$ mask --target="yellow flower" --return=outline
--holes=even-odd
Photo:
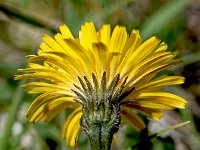
[[[129,36],[125,27],[120,26],[116,26],[111,34],[111,25],[104,25],[97,32],[93,23],[89,22],[82,26],[79,32],[79,38],[75,38],[66,25],[59,26],[61,33],[58,33],[52,38],[47,35],[42,36],[44,41],[41,45],[36,55],[31,55],[28,62],[28,68],[18,70],[26,73],[16,76],[15,79],[40,79],[36,82],[32,81],[22,86],[28,90],[28,93],[41,93],[34,101],[27,112],[27,116],[30,121],[35,123],[43,119],[48,122],[61,111],[67,108],[74,110],[68,117],[64,126],[63,135],[66,140],[68,145],[74,146],[74,139],[76,139],[81,129],[80,122],[83,111],[87,111],[87,108],[82,109],[82,106],[86,107],[90,107],[89,102],[98,103],[91,106],[93,112],[97,111],[92,117],[98,114],[98,109],[103,109],[102,113],[107,110],[101,106],[107,107],[107,105],[99,105],[105,101],[102,100],[104,96],[110,101],[115,101],[120,107],[120,114],[122,121],[131,125],[137,130],[143,129],[145,125],[141,118],[138,117],[137,113],[141,113],[158,121],[163,115],[162,110],[167,110],[177,108],[184,108],[186,103],[184,99],[176,95],[169,93],[160,91],[163,87],[178,84],[184,83],[184,78],[180,76],[166,76],[156,77],[157,73],[181,62],[180,60],[174,59],[175,55],[167,51],[167,45],[154,36],[143,42],[138,30],[133,30]]]

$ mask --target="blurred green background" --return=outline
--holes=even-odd
[[[126,27],[129,33],[134,29],[139,29],[144,39],[154,35],[169,45],[169,51],[175,51],[183,61],[183,64],[166,71],[172,75],[182,75],[186,78],[186,82],[182,86],[170,87],[163,89],[177,94],[187,99],[188,103],[186,110],[176,110],[167,112],[164,118],[159,121],[154,121],[144,118],[147,128],[140,133],[127,126],[123,126],[117,135],[117,140],[113,143],[112,150],[129,150],[133,149],[144,150],[200,150],[200,67],[200,0],[33,0],[0,0],[0,150],[71,150],[66,146],[65,141],[61,137],[61,131],[68,112],[63,112],[50,123],[41,122],[37,124],[30,124],[25,117],[25,113],[28,107],[36,95],[27,95],[20,86],[24,81],[19,82],[13,80],[14,75],[17,74],[17,68],[21,68],[26,66],[26,55],[35,53],[41,41],[41,36],[44,34],[52,35],[58,31],[61,24],[65,24],[70,28],[74,35],[78,36],[78,31],[83,23],[87,21],[94,21],[97,28],[101,27],[105,23],[109,24],[113,27],[118,24]],[[148,136],[158,132],[164,128],[188,120],[192,121],[189,125],[179,128],[160,137],[151,140],[147,140],[135,148],[133,146],[140,141],[147,138]],[[89,149],[89,145],[86,136],[82,133],[78,140],[79,150],[84,150]]]

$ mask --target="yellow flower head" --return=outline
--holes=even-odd
[[[61,111],[67,108],[74,110],[68,117],[64,126],[63,135],[66,140],[68,145],[73,146],[81,128],[80,123],[84,124],[87,119],[91,121],[111,121],[118,117],[115,126],[119,126],[121,120],[131,125],[137,130],[142,130],[145,126],[142,120],[138,117],[137,113],[141,113],[158,121],[163,115],[162,110],[167,110],[177,108],[184,108],[186,103],[184,99],[176,95],[169,93],[160,91],[163,87],[171,85],[180,84],[184,83],[184,78],[180,76],[166,76],[156,77],[157,73],[181,62],[180,60],[174,59],[175,55],[167,51],[167,46],[164,42],[160,42],[156,37],[152,37],[143,42],[138,30],[133,30],[129,36],[125,27],[120,26],[116,26],[112,32],[110,25],[104,25],[97,32],[93,23],[89,22],[84,24],[79,32],[79,38],[74,38],[67,26],[63,25],[60,28],[61,33],[58,33],[52,38],[47,35],[42,36],[43,40],[36,55],[31,55],[28,62],[28,68],[18,70],[25,73],[21,75],[17,75],[15,79],[41,79],[36,82],[32,81],[22,86],[28,90],[28,93],[41,93],[31,105],[27,112],[28,119],[32,122],[37,122],[43,119],[48,122]],[[83,124],[82,129],[87,128]],[[110,115],[105,117],[105,113]]]

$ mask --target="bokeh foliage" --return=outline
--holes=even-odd
[[[165,118],[158,122],[152,121],[145,118],[144,119],[148,127],[140,133],[131,128],[123,126],[120,130],[117,136],[117,140],[113,142],[113,149],[132,149],[132,146],[138,142],[145,139],[150,135],[166,127],[185,121],[190,120],[191,124],[189,126],[178,129],[163,136],[155,138],[152,140],[147,140],[136,148],[142,150],[191,150],[197,150],[200,146],[199,139],[200,141],[200,120],[200,108],[199,104],[200,98],[200,40],[200,1],[196,0],[98,0],[36,0],[32,1],[22,0],[0,0],[0,132],[0,149],[5,150],[10,149],[23,150],[35,149],[39,150],[48,149],[66,150],[71,148],[66,147],[65,142],[61,137],[62,127],[69,112],[64,112],[61,114],[50,123],[29,124],[25,117],[25,112],[35,96],[25,94],[20,86],[24,81],[20,82],[12,80],[15,73],[17,74],[16,69],[25,66],[26,62],[25,56],[29,54],[36,53],[38,46],[41,41],[41,35],[46,34],[52,35],[59,30],[59,25],[63,24],[67,24],[76,37],[81,24],[87,21],[93,21],[98,28],[103,24],[108,23],[112,26],[119,24],[127,27],[129,34],[133,28],[140,29],[141,33],[145,39],[154,35],[169,45],[169,50],[179,54],[184,62],[179,66],[167,71],[169,74],[178,75],[183,74],[186,78],[186,83],[181,87],[170,87],[165,90],[178,94],[187,99],[189,103],[186,110],[167,112]],[[90,149],[85,135],[82,133],[78,140],[79,150]]]

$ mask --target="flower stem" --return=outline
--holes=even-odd
[[[97,125],[95,125],[86,132],[88,136],[90,141],[91,147],[92,150],[110,150],[111,146],[112,140],[113,135],[111,131],[108,130],[110,129],[105,126]]]

